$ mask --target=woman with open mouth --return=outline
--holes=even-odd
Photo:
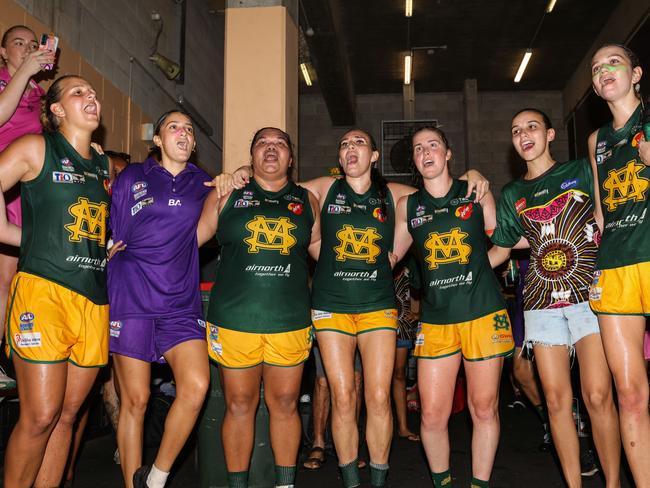
[[[650,207],[650,144],[647,131],[644,139],[642,128],[644,109],[640,93],[640,82],[643,72],[638,57],[625,46],[610,44],[599,48],[591,59],[592,86],[596,94],[606,102],[612,114],[612,121],[591,134],[588,142],[589,152],[594,179],[597,220],[603,231],[589,297],[592,310],[597,314],[607,363],[613,375],[617,393],[621,434],[624,449],[636,486],[650,486],[650,465],[646,456],[650,449],[650,417],[648,413],[649,390],[643,351],[643,340],[647,317],[650,313],[650,245],[650,220],[648,214]]]
[[[487,488],[499,440],[500,428],[498,409],[499,387],[504,357],[512,354],[514,343],[505,302],[487,256],[487,237],[495,226],[495,202],[490,192],[478,203],[468,198],[468,183],[452,178],[448,170],[452,153],[445,134],[437,127],[423,127],[415,132],[412,138],[414,164],[423,181],[423,187],[415,193],[401,198],[397,206],[395,241],[395,254],[399,260],[412,245],[422,272],[421,316],[416,338],[414,356],[418,358],[418,386],[421,402],[421,426],[420,435],[427,458],[434,486],[438,488],[451,485],[448,425],[458,370],[462,360],[467,380],[468,404],[473,424],[472,441],[472,487]]]
[[[581,487],[580,447],[573,415],[573,395],[571,381],[571,363],[574,350],[579,362],[582,396],[590,416],[593,436],[608,486],[615,487],[620,483],[620,437],[609,372],[596,316],[589,310],[589,290],[597,255],[599,234],[594,217],[593,180],[589,163],[585,158],[558,164],[553,158],[549,147],[556,135],[548,116],[538,108],[521,109],[513,118],[511,131],[513,146],[527,166],[524,176],[506,185],[502,191],[497,213],[497,226],[491,238],[495,245],[489,252],[492,267],[498,266],[509,257],[511,248],[522,245],[531,249],[530,265],[526,275],[524,293],[525,346],[533,349],[547,406],[554,445],[568,486]]]
[[[205,184],[211,180],[208,174],[189,161],[195,147],[194,125],[187,114],[178,110],[171,110],[161,115],[155,124],[153,139],[159,158],[151,157],[139,164],[130,164],[120,173],[112,187],[111,228],[115,242],[109,253],[108,288],[110,303],[110,346],[120,391],[120,407],[117,436],[121,467],[127,488],[163,488],[174,461],[192,430],[204,400],[209,383],[209,365],[205,342],[205,331],[199,287],[199,265],[197,228],[204,201],[210,190]],[[144,417],[150,395],[151,367],[152,362],[167,362],[172,370],[176,387],[176,397],[168,413],[160,446],[153,464],[141,466]]]
[[[12,233],[2,237],[12,237],[12,245],[21,244],[18,271],[11,284],[6,331],[7,351],[13,361],[19,386],[20,415],[7,446],[4,473],[4,486],[60,486],[67,459],[76,415],[93,385],[100,366],[106,365],[108,358],[108,302],[105,271],[106,257],[105,239],[109,202],[109,160],[91,148],[91,135],[99,125],[101,108],[94,89],[85,79],[75,76],[62,76],[53,83],[46,94],[42,117],[46,131],[41,135],[26,135],[15,141],[0,153],[0,185],[9,189],[20,181],[22,186],[22,239],[19,243]]]

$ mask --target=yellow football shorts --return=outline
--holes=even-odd
[[[592,311],[597,314],[644,315],[650,315],[650,261],[621,267],[594,271],[594,278],[590,289],[589,300]]]
[[[317,310],[312,310],[312,323],[317,332],[332,331],[354,336],[368,332],[379,330],[396,330],[398,326],[398,313],[396,309],[385,309],[376,311],[356,314],[347,314],[335,313]]]
[[[293,331],[277,333],[251,333],[231,330],[208,323],[206,329],[209,357],[224,367],[237,369],[253,367],[263,363],[274,366],[289,367],[296,366],[306,361],[309,355],[313,339],[312,326]]]
[[[461,352],[465,360],[476,361],[511,355],[514,350],[514,342],[510,323],[507,311],[504,309],[470,321],[452,324],[439,324],[419,323],[415,345],[414,356],[424,359],[433,359],[445,357]]]
[[[49,280],[20,271],[13,279],[10,290],[6,326],[6,352],[9,357],[15,353],[23,360],[38,363],[50,363],[68,361],[80,367],[97,367],[106,365],[108,361],[109,315],[108,305],[98,305],[81,295]]]

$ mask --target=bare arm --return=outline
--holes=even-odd
[[[314,221],[311,232],[311,240],[308,251],[310,255],[314,260],[318,261],[320,252],[321,242],[320,215],[320,209],[318,201],[315,195],[309,192],[309,197],[311,208],[313,213]]]
[[[329,190],[336,179],[336,178],[328,176],[316,178],[310,180],[297,183],[299,185],[305,188],[311,192],[316,198],[320,209],[320,206],[326,197]]]
[[[21,228],[9,222],[6,217],[6,212],[0,212],[0,242],[14,246],[19,248],[21,241]],[[0,207],[5,208],[5,203],[2,188],[0,188]]]
[[[597,136],[597,131],[595,131],[589,136],[588,143],[588,149],[592,172],[594,189],[594,200],[593,204],[594,208],[594,218],[601,232],[603,231],[604,221],[600,197],[600,193],[597,168],[595,156],[595,152]]]
[[[50,51],[42,51],[38,50],[27,55],[22,63],[18,68],[5,88],[0,94],[0,126],[5,124],[13,115],[20,102],[20,100],[28,85],[32,76],[39,72],[42,64],[53,63],[55,54]]]
[[[395,203],[399,202],[402,197],[415,193],[417,189],[411,186],[399,183],[389,182],[387,185],[390,192]]]
[[[402,259],[409,249],[413,241],[411,234],[408,232],[407,217],[407,204],[408,196],[406,195],[400,198],[397,204],[395,223],[395,231],[393,249],[394,263],[398,262]]]
[[[222,209],[227,197],[220,197],[216,191],[211,191],[205,199],[202,212],[197,227],[197,232],[198,246],[200,247],[213,237],[217,231],[219,214]]]
[[[506,248],[495,245],[493,245],[488,252],[488,256],[491,268],[495,268],[507,260],[510,256],[511,252],[511,248]]]
[[[480,202],[489,191],[489,182],[481,173],[474,169],[470,169],[458,179],[468,181],[468,190],[465,198],[469,198],[472,192],[476,192],[475,202]]]

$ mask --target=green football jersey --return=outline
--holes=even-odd
[[[546,173],[532,180],[518,179],[504,186],[497,209],[497,225],[491,240],[497,245],[511,249],[523,236],[527,239],[531,248],[530,265],[525,278],[524,297],[524,310],[536,310],[562,307],[587,301],[598,249],[597,243],[598,229],[593,216],[593,180],[588,159],[579,159],[552,166]]]
[[[388,215],[381,213],[381,198],[374,183],[364,195],[356,194],[343,178],[334,182],[327,195],[321,211],[321,250],[313,281],[312,294],[312,308],[328,312],[352,314],[370,312],[385,309],[396,308],[392,273],[388,255],[393,246],[394,230],[394,207],[389,190],[386,203]]]
[[[598,130],[596,149],[596,158],[602,211],[604,216],[604,228],[596,268],[607,269],[650,261],[650,225],[649,204],[650,168],[640,160],[638,145],[642,135],[641,126],[641,104],[619,131],[614,129],[611,122]]]
[[[278,192],[263,190],[253,178],[243,189],[233,191],[221,212],[216,236],[221,248],[216,274],[216,280],[211,292],[207,321],[220,327],[249,333],[275,333],[292,331],[307,327],[311,324],[307,257],[314,220],[307,190],[291,182]]]
[[[422,280],[422,323],[449,324],[470,321],[500,310],[506,307],[498,282],[490,266],[487,254],[487,237],[485,233],[482,207],[465,198],[468,183],[455,179],[446,197],[434,198],[424,188],[407,198],[407,223],[420,264]]]
[[[86,297],[94,303],[102,305],[108,304],[106,282],[106,232],[109,207],[108,184],[108,159],[92,150],[92,159],[88,160],[81,157],[60,133],[44,133],[45,153],[43,168],[35,179],[22,183],[21,189],[22,225],[22,236],[18,269],[50,280]]]

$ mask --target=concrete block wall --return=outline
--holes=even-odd
[[[198,157],[205,168],[214,172],[221,167],[221,143],[223,47],[223,18],[210,13],[210,7],[205,0],[187,1],[185,81],[182,85],[169,80],[147,59],[152,52],[156,29],[151,19],[151,12],[157,11],[165,24],[158,45],[158,52],[176,62],[180,60],[180,3],[170,0],[0,0],[3,28],[18,23],[5,16],[6,10],[21,11],[31,20],[37,34],[53,30],[61,39],[60,47],[59,74],[78,73],[88,77],[96,88],[101,87],[100,98],[105,106],[119,106],[121,111],[109,113],[104,110],[103,121],[106,148],[131,152],[133,160],[142,159],[150,143],[140,140],[140,124],[154,120],[163,112],[176,106],[175,98],[182,93],[213,128],[213,136],[209,137],[199,129],[197,133]],[[106,95],[116,97],[118,93],[129,101],[107,99]],[[116,135],[114,130],[127,131]]]
[[[560,161],[568,158],[568,136],[562,120],[562,93],[553,91],[503,92],[478,92],[479,117],[477,138],[480,142],[477,161],[466,161],[466,138],[464,132],[464,104],[462,92],[429,93],[416,94],[415,119],[436,119],[450,141],[453,155],[451,166],[452,173],[457,176],[465,172],[466,166],[477,169],[490,179],[493,190],[497,196],[505,183],[520,175],[523,168],[512,147],[510,132],[512,115],[523,107],[536,107],[545,111],[551,118],[557,132],[556,140],[552,147],[555,158]],[[299,156],[300,179],[307,179],[327,174],[327,169],[337,165],[337,150],[339,138],[351,127],[332,127],[324,100],[320,95],[301,95],[300,100],[300,125]],[[369,130],[378,141],[381,135],[381,120],[402,120],[402,94],[357,95],[357,126]]]

